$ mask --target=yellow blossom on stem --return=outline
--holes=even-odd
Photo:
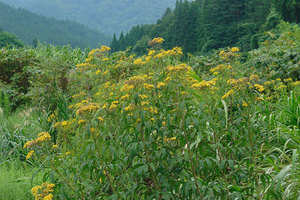
[[[157,88],[160,89],[160,88],[165,86],[166,84],[164,82],[160,82],[157,84]]]
[[[154,85],[146,83],[145,82],[144,87],[149,90],[150,90],[154,88]]]
[[[265,98],[259,97],[257,97],[257,101],[263,101],[264,99]]]
[[[240,49],[236,47],[232,47],[231,50],[231,52],[236,52],[240,51]]]
[[[119,99],[122,100],[128,100],[130,96],[127,94],[123,96]]]
[[[226,93],[226,94],[222,96],[222,99],[226,99],[227,98],[234,93],[234,90],[230,90],[230,91]]]
[[[259,92],[263,92],[265,90],[263,86],[258,84],[255,84],[254,86]]]
[[[32,150],[27,154],[26,159],[27,160],[32,157],[33,153],[34,155],[34,150]]]
[[[105,120],[101,117],[98,117],[98,119],[101,123],[102,122]]]
[[[244,101],[242,104],[243,107],[248,107],[248,104]]]
[[[85,123],[87,121],[85,120],[79,120],[78,123],[79,125]]]
[[[100,53],[106,52],[111,50],[111,48],[106,46],[101,46],[100,52],[102,52]]]

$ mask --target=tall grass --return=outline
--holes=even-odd
[[[2,162],[0,165],[0,199],[3,200],[28,200],[32,199],[32,195],[30,191],[32,187],[32,184],[37,184],[41,183],[42,176],[40,175],[36,175],[32,183],[31,181],[32,177],[36,170],[36,169],[26,164],[15,161],[11,162]]]

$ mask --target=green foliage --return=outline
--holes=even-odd
[[[110,38],[96,30],[88,28],[85,26],[69,20],[57,20],[32,13],[24,9],[15,9],[1,2],[0,3],[0,25],[7,31],[16,35],[25,43],[31,45],[36,38],[42,43],[46,42],[55,45],[71,45],[74,49],[75,47],[84,48],[95,48],[99,44],[107,44],[110,42]]]
[[[295,80],[300,80],[300,71],[299,64],[300,56],[299,58],[300,46],[300,29],[298,25],[291,25],[287,23],[282,22],[277,28],[272,30],[265,33],[263,37],[264,41],[258,49],[249,52],[249,58],[245,64],[249,68],[254,67],[268,74],[273,78],[279,78],[284,79],[289,77]]]
[[[5,200],[11,200],[18,199],[27,200],[31,200],[32,198],[31,191],[30,193],[31,187],[31,178],[34,173],[37,169],[34,168],[28,165],[25,165],[16,161],[12,161],[9,163],[1,163],[0,166],[0,199]],[[42,181],[42,177],[40,176],[36,176],[36,178],[33,183],[38,184]]]
[[[38,191],[44,197],[48,194],[56,199],[247,199],[296,199],[299,195],[300,178],[299,95],[299,79],[295,73],[299,59],[299,26],[282,23],[277,28],[267,32],[268,44],[261,43],[257,50],[241,53],[237,47],[225,48],[207,55],[189,56],[185,64],[182,59],[183,55],[182,49],[178,47],[168,50],[162,49],[163,38],[155,38],[149,42],[149,48],[144,55],[138,56],[127,51],[122,51],[109,54],[110,48],[104,46],[99,49],[93,49],[88,53],[66,47],[39,46],[33,49],[37,63],[26,68],[30,81],[29,94],[31,105],[40,108],[21,118],[18,112],[0,119],[0,147],[1,157],[5,159],[13,155],[23,161],[27,152],[27,162],[39,167],[45,174],[43,178],[44,186],[52,182],[54,190]],[[133,47],[142,47],[149,38],[145,38]]]
[[[294,7],[289,7],[284,11],[277,7],[277,11],[273,6],[274,0],[252,0],[248,1],[240,0],[212,0],[208,1],[204,0],[197,0],[192,2],[184,1],[178,1],[174,10],[168,9],[160,21],[159,19],[156,24],[145,26],[134,26],[126,36],[114,41],[113,50],[124,50],[138,41],[145,35],[149,38],[162,37],[165,39],[164,48],[171,48],[178,46],[182,47],[185,53],[194,53],[198,52],[205,53],[209,52],[214,49],[223,48],[227,46],[238,46],[244,51],[250,50],[257,47],[263,32],[274,28],[280,23],[281,17],[285,12],[292,11]],[[140,48],[133,48],[132,52],[142,55],[148,47],[144,47],[144,51]],[[289,21],[297,21],[297,16],[293,15]],[[299,4],[293,3],[294,6]]]
[[[0,48],[5,47],[23,47],[24,45],[21,41],[16,38],[17,37],[6,32],[1,32],[0,30]]]

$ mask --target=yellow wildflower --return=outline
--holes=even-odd
[[[248,107],[248,104],[244,101],[242,104],[243,107]]]
[[[288,87],[285,85],[281,85],[275,89],[279,90],[283,89]]]
[[[99,104],[95,103],[90,103],[87,105],[83,106],[76,111],[76,115],[80,115],[88,112],[97,111],[99,108],[100,110],[100,108]]]
[[[231,52],[236,52],[240,51],[240,49],[236,47],[232,47],[231,50]]]
[[[108,109],[113,110],[118,107],[117,106],[116,104],[115,104],[111,104],[110,108]]]
[[[259,97],[257,97],[257,101],[263,101],[264,99],[265,98]]]
[[[130,96],[127,94],[123,96],[119,99],[122,100],[128,100]]]
[[[145,82],[144,87],[149,90],[150,90],[154,88],[154,85],[146,83]]]
[[[111,48],[106,46],[101,46],[100,52],[106,52],[111,50]]]
[[[86,120],[79,120],[78,123],[79,125],[86,122]]]
[[[52,194],[48,194],[50,195],[45,196],[43,200],[52,200],[53,199],[53,195]]]
[[[161,44],[164,40],[164,39],[160,37],[156,37],[158,38],[155,38],[147,43],[152,46],[153,45],[157,44]]]
[[[283,80],[285,81],[283,82],[292,82],[293,81],[292,78],[288,78]]]
[[[33,153],[34,155],[34,150],[32,150],[27,154],[26,159],[27,160],[32,157]]]
[[[263,92],[265,90],[263,86],[258,84],[255,84],[254,86],[259,92]]]
[[[101,70],[97,70],[96,73],[96,75],[99,75],[101,72]]]
[[[59,124],[62,126],[67,126],[68,124],[68,122],[66,121],[64,121]]]
[[[160,88],[165,86],[166,84],[162,82],[159,82],[157,86],[158,89],[160,89]]]
[[[90,128],[90,130],[92,133],[97,131],[96,130],[95,128],[94,128]]]
[[[36,144],[36,141],[34,140],[30,141],[27,141],[23,147],[25,150],[25,148],[29,149]]]
[[[105,75],[109,73],[109,70],[107,70],[103,72],[103,75]]]
[[[150,52],[149,50],[148,56],[153,56],[155,53],[154,49],[153,51],[152,49]]]
[[[222,96],[222,99],[226,99],[227,98],[234,93],[234,90],[230,90],[230,91],[226,93],[226,94]]]
[[[300,85],[300,81],[295,81],[297,82],[294,82],[290,85],[295,86],[296,86]]]
[[[133,63],[136,65],[144,65],[146,63],[141,60],[143,59],[138,58],[140,59],[136,59]]]
[[[250,77],[250,81],[255,81],[256,82],[260,80],[258,76],[254,74],[255,75],[251,75]]]

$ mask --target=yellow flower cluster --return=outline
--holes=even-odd
[[[131,104],[123,109],[126,111],[133,111],[135,108],[136,107],[132,104]]]
[[[300,85],[300,81],[295,81],[297,82],[294,82],[290,85],[295,86],[296,86]]]
[[[232,47],[231,50],[231,52],[235,53],[233,52],[239,52],[240,50],[240,49],[236,47]]]
[[[114,101],[114,103],[113,101],[109,109],[111,111],[117,108],[117,104],[120,103],[118,101]]]
[[[129,80],[125,81],[125,84],[130,85],[137,86],[141,85],[147,81],[148,80],[152,78],[145,74],[143,75],[139,75],[130,77]]]
[[[121,89],[121,91],[129,91],[135,87],[132,85],[125,84]]]
[[[256,82],[260,80],[258,76],[254,74],[255,75],[251,75],[250,77],[250,81],[252,81]]]
[[[76,115],[80,115],[88,112],[97,111],[99,108],[100,110],[100,105],[96,103],[90,103],[87,105],[83,106],[76,111]]]
[[[102,52],[100,53],[106,52],[111,50],[111,48],[106,46],[101,46],[100,52]]]
[[[217,79],[213,79],[209,81],[206,81],[204,80],[198,83],[196,83],[191,86],[192,88],[200,90],[211,87],[216,85],[216,83]]]
[[[45,183],[41,184],[43,185],[33,187],[31,190],[31,192],[35,198],[35,200],[51,200],[53,199],[53,195],[52,194],[54,190],[55,184],[53,184],[45,182]]]
[[[176,47],[171,50],[167,50],[167,51],[163,50],[159,51],[161,52],[157,54],[153,57],[155,58],[158,58],[159,59],[163,58],[167,56],[172,56],[183,55],[182,48],[180,47]]]
[[[210,70],[212,73],[218,72],[222,72],[228,69],[232,69],[233,68],[229,65],[227,66],[222,64],[220,65],[219,65],[216,67]]]
[[[42,132],[38,134],[38,138],[35,138],[37,139],[31,141],[27,141],[23,147],[25,150],[25,148],[29,149],[36,145],[44,142],[52,140],[51,139],[51,137],[49,133],[47,132]]]
[[[93,49],[89,52],[88,57],[88,58],[92,58],[93,55],[97,53],[95,52],[100,52],[100,50],[98,47],[97,49]]]
[[[260,92],[263,92],[265,90],[264,87],[264,86],[257,84],[254,85],[255,89],[256,89]]]
[[[249,78],[247,77],[243,77],[245,78],[235,79],[229,79],[227,82],[227,84],[235,87],[247,84],[249,80]]]
[[[164,39],[160,37],[156,37],[158,38],[155,38],[147,43],[151,46],[152,46],[156,44],[161,44],[164,40]]]
[[[133,64],[134,63],[136,65],[143,65],[147,63],[141,60],[143,59],[137,58],[139,59],[134,60]]]
[[[128,100],[130,96],[127,94],[121,97],[120,98],[121,102],[122,100],[125,101],[123,100]]]
[[[56,117],[55,113],[52,113],[47,119],[48,122],[51,122],[55,120],[56,118]]]
[[[30,159],[34,153],[34,150],[32,150],[27,154],[26,159],[26,160]]]
[[[148,90],[152,90],[154,87],[154,85],[146,83],[144,83],[144,87]]]
[[[226,93],[226,94],[222,96],[222,99],[226,99],[227,98],[234,93],[234,90],[230,90],[230,91]]]
[[[72,96],[72,98],[76,98],[81,97],[86,95],[86,93],[82,91],[78,94],[76,94]]]
[[[163,87],[165,87],[166,84],[163,82],[158,82],[157,87],[159,89]]]
[[[185,72],[191,71],[192,69],[189,65],[188,67],[185,63],[183,64],[182,64],[174,66],[167,66],[169,67],[165,68],[165,71],[172,73]]]

